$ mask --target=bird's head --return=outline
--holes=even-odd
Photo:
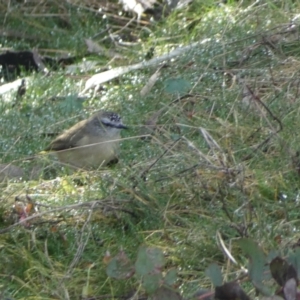
[[[122,121],[121,117],[116,113],[108,111],[101,111],[94,115],[94,122],[101,126],[101,127],[105,128],[106,131],[118,131],[122,129],[128,129],[128,127],[123,124]]]

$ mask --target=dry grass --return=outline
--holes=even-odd
[[[290,23],[295,7],[288,9],[264,4],[248,8],[226,6],[214,7],[203,14],[200,22],[194,7],[174,13],[155,27],[151,27],[152,33],[139,44],[123,50],[128,63],[134,61],[136,52],[142,58],[149,46],[155,44],[155,55],[182,43],[188,44],[193,40],[203,40],[202,46],[170,62],[149,94],[142,98],[138,93],[155,70],[145,70],[130,74],[108,84],[100,96],[110,100],[99,103],[99,97],[86,101],[83,105],[66,109],[61,103],[45,100],[51,95],[65,95],[78,92],[77,77],[66,78],[62,70],[46,78],[36,75],[18,110],[12,110],[8,104],[2,105],[0,150],[3,154],[2,163],[12,162],[22,167],[28,175],[33,163],[24,159],[28,156],[40,152],[51,138],[42,134],[62,130],[100,106],[121,112],[131,129],[123,138],[120,164],[110,169],[70,174],[47,157],[39,158],[49,172],[34,180],[7,183],[1,186],[1,276],[3,293],[18,299],[75,299],[107,296],[112,299],[125,295],[130,291],[139,289],[139,281],[135,278],[125,281],[118,281],[107,278],[103,258],[108,249],[113,256],[122,248],[134,260],[139,245],[144,243],[161,248],[167,259],[167,269],[174,267],[178,270],[178,289],[186,295],[191,295],[200,287],[211,287],[203,272],[209,263],[216,262],[223,266],[224,278],[230,281],[238,276],[247,262],[234,242],[241,237],[248,237],[258,242],[267,252],[274,248],[283,254],[297,242],[299,217],[298,209],[299,163],[296,153],[299,149],[299,79],[298,22]],[[182,79],[190,84],[189,92],[167,91],[166,82],[171,79]],[[145,122],[159,111],[154,130],[148,139],[140,139],[140,129]],[[89,3],[78,15],[88,20],[96,7]],[[51,30],[32,15],[25,20],[36,26],[44,26],[46,32]],[[96,30],[95,24],[87,29],[80,23],[82,38]],[[42,2],[36,6],[31,2],[31,7],[48,13],[49,4]],[[224,251],[224,244],[240,264],[233,265]],[[23,209],[28,209],[29,218],[18,225]],[[61,15],[68,2],[54,2]],[[59,37],[58,50],[70,50]],[[23,6],[14,13],[20,16],[30,7]],[[143,25],[135,28],[135,35],[141,36]],[[75,38],[70,45],[83,45]],[[73,23],[76,15],[72,12],[68,17]],[[72,2],[71,6],[78,7],[78,2]],[[65,29],[71,34],[75,28]]]

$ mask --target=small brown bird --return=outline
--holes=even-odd
[[[91,116],[91,117],[76,124],[53,140],[45,150],[48,151],[55,151],[58,157],[61,162],[78,168],[90,169],[91,168],[96,169],[113,161],[117,160],[117,158],[119,147],[120,133],[121,129],[127,129],[127,127],[123,124],[119,115],[113,112],[105,111],[99,111]]]

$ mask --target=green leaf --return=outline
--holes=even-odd
[[[214,287],[221,286],[223,282],[223,280],[221,270],[219,266],[217,264],[213,263],[209,265],[205,271],[205,275],[209,277],[212,282],[214,286]]]
[[[107,266],[106,271],[107,275],[110,277],[118,279],[126,279],[131,277],[134,273],[134,267],[131,262],[128,258],[124,251],[120,251],[115,257],[113,257]]]
[[[257,291],[258,292],[262,295],[268,297],[269,297],[273,294],[269,287],[268,287],[261,282],[257,282],[253,281],[252,282]]]
[[[162,267],[164,266],[165,262],[164,256],[161,250],[153,247],[140,246],[138,253],[138,256],[135,264],[136,274],[139,276],[143,276],[154,272],[155,273],[161,272]]]
[[[273,249],[273,250],[270,251],[266,258],[266,261],[269,263],[275,258],[278,256],[278,251]]]
[[[249,239],[242,239],[238,241],[238,243],[242,249],[242,250],[249,258],[249,266],[248,264],[249,275],[250,279],[258,284],[262,282],[263,278],[263,274],[265,266],[266,259],[264,253],[255,242]]]
[[[177,280],[177,271],[174,269],[170,270],[169,270],[164,278],[164,283],[169,286],[172,286]]]
[[[190,82],[183,78],[170,78],[165,81],[165,86],[164,88],[166,93],[174,94],[178,94],[182,95],[186,93],[191,89],[191,85]]]
[[[77,95],[69,95],[59,104],[59,108],[65,113],[71,113],[77,110],[81,110],[82,108],[83,101],[78,98]]]
[[[162,274],[160,273],[156,273],[158,274],[149,274],[144,276],[142,281],[142,285],[147,293],[150,294],[152,294],[159,289],[159,288],[162,283]]]

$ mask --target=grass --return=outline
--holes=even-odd
[[[162,248],[167,260],[167,270],[173,267],[178,270],[178,289],[187,298],[200,288],[212,286],[203,271],[212,262],[220,263],[227,281],[235,279],[247,261],[235,242],[245,236],[257,241],[266,252],[274,249],[285,254],[299,239],[298,191],[299,187],[298,163],[295,154],[299,149],[299,90],[298,86],[299,44],[297,37],[299,22],[295,21],[295,33],[288,33],[290,19],[296,16],[297,4],[280,2],[251,5],[232,3],[218,6],[211,2],[201,7],[196,0],[190,7],[177,11],[146,29],[141,25],[132,25],[131,29],[139,43],[128,48],[116,48],[123,56],[121,63],[115,60],[110,66],[131,64],[142,60],[153,45],[157,56],[195,41],[203,41],[202,45],[170,62],[149,94],[141,98],[140,91],[156,68],[129,73],[104,85],[104,91],[82,103],[74,100],[83,86],[77,83],[91,76],[80,72],[68,77],[63,70],[55,71],[48,77],[37,74],[33,75],[22,102],[12,109],[10,102],[1,101],[0,150],[2,163],[11,163],[22,167],[28,175],[36,163],[25,158],[41,152],[53,137],[48,134],[58,133],[100,108],[110,109],[121,113],[130,130],[123,134],[120,163],[112,168],[70,175],[46,154],[40,154],[37,161],[50,171],[39,178],[17,182],[10,181],[1,185],[1,227],[6,228],[19,220],[19,214],[12,212],[16,196],[26,207],[29,197],[44,215],[31,221],[31,229],[17,225],[0,235],[1,278],[0,288],[4,295],[18,299],[76,299],[109,295],[113,300],[134,290],[142,291],[136,278],[122,281],[107,278],[103,259],[107,250],[115,256],[122,248],[133,261],[141,244]],[[105,23],[99,14],[84,8],[55,1],[57,11],[64,8],[72,27],[57,28],[56,19],[36,18],[29,14],[23,17],[26,6],[13,7],[3,24],[5,28],[33,34],[39,32],[45,37],[38,42],[1,38],[2,46],[20,49],[37,47],[81,55],[85,52],[83,40],[99,32]],[[140,130],[145,121],[161,109],[156,128],[151,139],[140,140]],[[232,265],[220,246],[221,238],[241,266]],[[188,96],[180,98],[181,83],[189,83]],[[167,90],[169,80],[176,82],[178,90]],[[100,57],[99,66],[105,66],[108,60]],[[112,50],[112,43],[105,39],[104,46]],[[50,100],[54,96],[66,96],[65,100]],[[116,17],[105,21],[116,26]],[[246,285],[247,292],[254,296],[254,291]],[[248,95],[250,104],[245,104]],[[94,207],[91,201],[98,201]]]

